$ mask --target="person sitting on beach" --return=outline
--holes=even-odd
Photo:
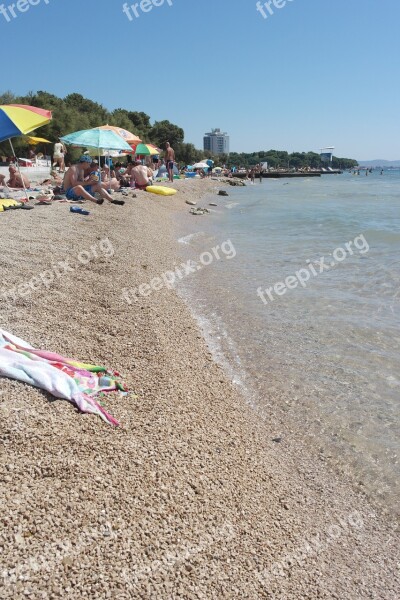
[[[104,188],[108,190],[110,189],[116,191],[120,190],[120,183],[116,177],[112,175],[113,171],[110,174],[110,168],[108,165],[104,165],[102,171],[101,170],[102,180],[102,184],[106,187]]]
[[[131,172],[131,184],[132,188],[134,183],[136,188],[140,190],[145,190],[147,187],[152,185],[153,170],[142,164],[140,160],[137,160],[134,162],[134,166]]]
[[[28,178],[24,175],[20,174],[15,166],[11,165],[9,168],[10,178],[7,184],[10,188],[14,188],[18,189],[29,188],[30,186],[30,182]]]
[[[105,199],[113,203],[124,204],[124,202],[114,200],[101,185],[98,176],[93,174],[92,163],[92,159],[87,155],[82,155],[78,164],[69,168],[65,175],[63,183],[63,187],[65,191],[67,199],[76,201],[86,199],[98,204],[102,204]],[[102,199],[96,199],[94,194],[99,193]]]
[[[5,175],[0,174],[0,187],[6,186]]]

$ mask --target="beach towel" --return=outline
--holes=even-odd
[[[119,373],[109,371],[103,367],[78,362],[51,352],[36,349],[23,340],[5,331],[0,328],[0,376],[6,377],[24,382],[49,392],[55,397],[69,401],[78,407],[81,412],[96,414],[109,424],[117,426],[120,424],[94,399],[101,393],[114,391],[127,392],[126,386],[121,382]]]

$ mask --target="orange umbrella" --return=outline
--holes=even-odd
[[[114,126],[104,125],[105,126],[98,127],[95,129],[107,130],[111,130],[122,138],[130,145],[134,145],[140,143],[142,140],[137,136],[131,132],[122,128]]]

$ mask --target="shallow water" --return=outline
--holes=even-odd
[[[381,176],[378,171],[367,176],[342,175],[290,180],[269,180],[242,188],[229,189],[229,198],[218,197],[211,216],[183,218],[180,227],[183,254],[198,262],[202,252],[211,251],[213,262],[179,282],[178,289],[189,298],[208,335],[210,343],[235,380],[252,394],[251,399],[267,415],[274,410],[274,398],[285,403],[285,413],[299,423],[304,437],[316,440],[324,454],[391,509],[395,507],[398,481],[400,361],[400,172],[386,172]],[[211,250],[229,239],[231,243],[218,250],[220,261]]]

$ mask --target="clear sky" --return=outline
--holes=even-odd
[[[3,54],[0,91],[10,90],[17,94],[44,90],[62,97],[75,91],[112,109],[119,107],[146,112],[154,120],[168,119],[185,129],[185,140],[202,148],[203,133],[217,126],[231,135],[231,151],[246,152],[275,148],[293,151],[317,151],[324,146],[336,146],[335,155],[360,159],[400,159],[399,93],[400,19],[400,0],[285,0],[271,0],[272,16],[264,6],[264,15],[256,10],[255,0],[143,0],[144,9],[155,3],[149,12],[141,11],[139,0],[128,0],[127,7],[137,4],[137,17],[131,8],[123,13],[123,0],[6,0],[0,18],[0,30]],[[9,7],[13,3],[16,17],[12,17]]]

